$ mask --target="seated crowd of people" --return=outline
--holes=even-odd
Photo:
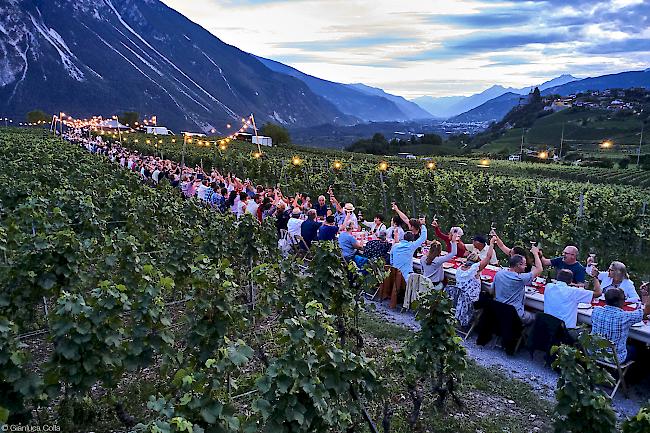
[[[248,214],[261,221],[272,217],[281,240],[308,250],[315,241],[333,241],[339,244],[344,261],[354,261],[362,265],[370,259],[383,258],[390,267],[390,275],[378,290],[379,299],[391,298],[390,306],[395,308],[399,296],[404,293],[409,276],[415,272],[414,259],[417,251],[422,250],[418,268],[434,289],[446,290],[454,301],[456,318],[461,326],[468,327],[475,317],[474,306],[485,289],[481,282],[481,272],[489,266],[499,265],[497,250],[504,253],[507,266],[495,269],[490,295],[497,302],[513,307],[523,326],[530,326],[535,320],[535,313],[525,309],[526,288],[548,267],[556,269],[555,280],[545,285],[544,298],[544,313],[561,320],[571,335],[576,336],[578,306],[604,297],[605,306],[594,308],[591,318],[592,332],[611,341],[621,362],[632,359],[635,351],[626,344],[631,326],[647,318],[650,311],[647,283],[641,286],[638,293],[623,263],[614,260],[606,271],[599,271],[591,254],[584,266],[579,260],[579,249],[574,246],[566,246],[560,257],[546,258],[536,245],[528,250],[521,246],[508,247],[493,231],[488,237],[477,233],[468,244],[463,241],[464,232],[461,227],[454,227],[444,233],[435,218],[431,224],[437,240],[429,241],[425,217],[410,218],[393,202],[390,209],[394,212],[388,227],[382,214],[375,215],[372,221],[366,221],[351,203],[340,204],[331,187],[314,202],[306,194],[284,195],[278,186],[268,187],[253,184],[249,179],[242,180],[232,174],[223,175],[216,169],[207,172],[198,166],[191,168],[160,157],[140,154],[114,143],[102,142],[101,137],[86,139],[74,134],[67,134],[67,139],[84,147],[90,152],[104,155],[124,168],[138,173],[142,180],[154,186],[165,179],[187,198],[193,197],[222,213],[231,212],[238,217]],[[449,282],[442,265],[455,258],[462,262],[455,272],[455,282]],[[638,303],[639,307],[631,311],[622,309],[627,304]],[[362,229],[366,238],[355,236]],[[587,275],[593,276],[588,283]]]

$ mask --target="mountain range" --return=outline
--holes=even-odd
[[[469,111],[495,98],[497,98],[507,93],[512,93],[522,95],[526,95],[535,87],[539,87],[540,90],[556,87],[579,79],[568,74],[564,74],[541,84],[524,87],[519,89],[510,87],[507,88],[499,85],[494,85],[487,89],[479,93],[467,97],[463,96],[439,97],[423,96],[412,100],[435,117],[444,118],[449,118]]]
[[[163,124],[177,130],[215,130],[227,134],[225,125],[254,112],[258,124],[270,121],[295,129],[327,124],[337,126],[354,125],[363,122],[385,122],[422,120],[437,117],[461,121],[498,119],[518,102],[518,95],[527,94],[533,86],[517,89],[493,86],[473,96],[423,97],[412,101],[360,83],[344,84],[317,78],[275,61],[255,56],[223,42],[212,34],[158,0],[0,0],[0,114],[21,120],[27,111],[39,108],[50,113],[66,112],[81,117],[98,114],[111,115],[126,111],[157,115]],[[563,75],[538,86],[544,93],[572,94],[581,90],[629,87],[650,87],[650,72],[645,70],[579,80],[570,75]]]
[[[543,95],[557,95],[564,96],[589,91],[599,91],[616,88],[628,88],[637,87],[650,88],[650,70],[632,71],[587,78],[568,82],[563,84],[558,84],[559,81],[552,80],[539,87]],[[522,97],[521,93],[507,92],[459,115],[447,119],[452,122],[476,122],[499,121],[514,107],[518,105]]]
[[[407,100],[402,97],[389,94],[380,89],[360,84],[343,84],[322,79],[306,74],[296,69],[276,61],[260,57],[256,58],[273,71],[299,79],[308,86],[311,91],[327,100],[343,113],[358,118],[363,121],[403,121],[417,119],[432,118],[430,114],[415,103]]]
[[[376,89],[330,82],[309,76],[279,63],[256,57],[224,42],[158,0],[1,0],[0,8],[0,113],[22,120],[26,112],[38,108],[50,113],[66,112],[78,117],[100,114],[113,115],[126,110],[155,115],[167,126],[176,129],[225,131],[225,125],[254,113],[258,124],[269,121],[291,127],[302,127],[321,124],[348,125],[364,121],[403,120],[432,117],[414,103]]]
[[[224,130],[226,125],[254,112],[258,123],[270,121],[287,125],[311,125],[323,123],[346,124],[358,122],[357,118],[344,114],[326,99],[315,94],[301,80],[272,71],[251,55],[225,43],[158,0],[4,0],[0,4],[0,81],[0,113],[22,118],[28,110],[39,108],[51,113],[66,112],[80,117],[95,114],[111,115],[123,111],[156,114],[166,125],[176,129]]]

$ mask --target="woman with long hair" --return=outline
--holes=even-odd
[[[422,269],[422,274],[431,280],[436,287],[436,289],[441,289],[443,284],[444,274],[443,264],[456,256],[457,252],[457,242],[456,244],[457,235],[452,235],[451,251],[443,256],[440,255],[442,251],[442,246],[439,241],[435,241],[431,244],[427,255],[421,257],[420,262]]]

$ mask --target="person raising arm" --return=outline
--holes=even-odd
[[[543,271],[543,266],[541,258],[541,253],[538,247],[537,246],[533,246],[530,251],[533,255],[534,263],[531,272],[534,278],[538,277]]]
[[[452,228],[449,234],[444,233],[440,230],[438,222],[435,219],[431,224],[434,228],[436,237],[445,242],[447,251],[451,251],[451,235],[455,233],[458,235],[457,246],[457,253],[456,257],[465,257],[467,252],[464,244],[461,239],[464,233],[460,227],[452,227]]]
[[[479,264],[478,270],[478,274],[479,273],[486,268],[489,263],[490,265],[491,258],[494,252],[494,246],[496,241],[496,237],[494,236],[490,239],[489,243],[489,247],[487,253],[484,258],[482,258]]]

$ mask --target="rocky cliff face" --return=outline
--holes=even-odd
[[[210,129],[225,130],[224,125],[254,112],[258,122],[271,121],[292,126],[305,126],[324,123],[351,123],[355,118],[343,114],[329,102],[313,93],[304,83],[292,77],[271,71],[253,56],[225,43],[157,0],[0,0],[0,114],[21,117],[29,110],[39,108],[52,113],[62,111],[79,116],[95,114],[110,115],[123,111],[136,111],[142,114],[157,114],[159,121],[173,128]]]

